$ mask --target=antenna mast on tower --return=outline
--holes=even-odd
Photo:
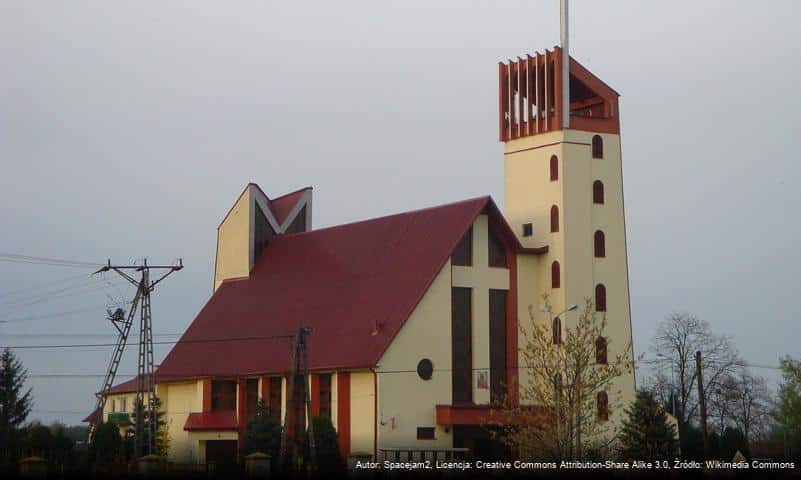
[[[568,0],[560,0],[560,31],[562,55],[561,70],[561,75],[563,88],[562,101],[562,118],[563,120],[562,129],[570,129],[570,77],[569,72],[570,68],[569,39]]]

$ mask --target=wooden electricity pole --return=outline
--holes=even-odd
[[[696,358],[696,374],[698,387],[699,403],[701,420],[703,447],[703,455],[705,460],[709,458],[708,455],[709,450],[707,420],[706,402],[703,384],[703,375],[701,365],[701,351],[696,351],[695,360]]]

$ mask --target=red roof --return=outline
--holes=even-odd
[[[190,413],[184,425],[184,430],[191,431],[216,430],[236,430],[238,426],[235,411],[217,411],[213,412],[200,412]]]
[[[518,250],[523,250],[490,197],[482,197],[451,204],[323,229],[277,237],[266,246],[248,278],[223,282],[161,364],[157,373],[161,381],[208,377],[228,377],[251,374],[282,373],[290,370],[291,338],[301,325],[313,328],[308,340],[309,368],[317,369],[373,367],[419,302],[465,232],[482,211],[488,211],[493,225],[509,245]],[[374,333],[376,323],[382,326]]]
[[[275,218],[278,223],[282,224],[297,203],[302,197],[306,191],[311,189],[311,187],[305,187],[305,188],[295,191],[276,198],[269,200],[269,207]]]
[[[101,417],[100,409],[95,409],[95,410],[82,420],[82,422],[95,424],[96,422],[97,424]]]

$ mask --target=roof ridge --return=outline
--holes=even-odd
[[[352,221],[348,222],[303,232],[299,232],[290,234],[283,234],[279,237],[292,237],[337,229],[338,228],[349,227],[360,224],[387,219],[398,216],[419,213],[447,207],[454,207],[458,205],[465,204],[482,200],[487,201],[491,200],[491,195],[484,195],[457,201],[411,210],[359,220]]]
[[[252,185],[258,189],[264,196],[270,202],[281,199],[288,196],[307,190],[313,190],[313,186],[308,186],[302,187],[290,192],[281,195],[274,198],[270,198],[266,193],[260,186],[260,185],[255,182],[250,181],[252,182],[248,182],[248,186]]]

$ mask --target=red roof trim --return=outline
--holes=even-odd
[[[539,255],[548,253],[549,249],[549,245],[545,245],[540,247],[522,247],[518,252],[522,254],[535,254]]]
[[[236,411],[230,411],[202,412],[194,412],[189,414],[184,426],[184,430],[189,431],[233,430],[237,430],[238,428]]]

